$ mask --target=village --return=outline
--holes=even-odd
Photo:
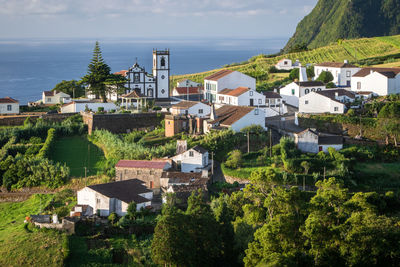
[[[87,93],[85,97],[75,98],[63,92],[53,91],[44,91],[40,100],[27,104],[32,107],[59,105],[58,114],[82,114],[82,116],[99,113],[107,117],[110,123],[117,114],[125,115],[123,124],[120,129],[103,127],[89,126],[89,135],[92,127],[126,133],[139,129],[128,122],[131,114],[154,112],[164,115],[165,137],[172,137],[182,133],[193,135],[206,135],[212,131],[227,129],[237,132],[250,127],[259,127],[265,131],[272,130],[294,138],[296,147],[304,153],[328,152],[330,147],[338,151],[343,148],[344,136],[320,132],[315,129],[299,127],[298,118],[305,115],[326,114],[344,114],[351,109],[360,109],[374,97],[400,94],[400,68],[361,68],[348,63],[329,62],[313,65],[314,77],[307,77],[309,64],[303,66],[299,61],[293,62],[289,59],[283,59],[276,63],[275,68],[282,71],[298,70],[298,76],[293,82],[272,91],[264,91],[260,92],[256,90],[256,79],[241,72],[223,69],[205,78],[203,84],[185,79],[170,87],[170,50],[153,50],[153,73],[149,74],[137,62],[127,70],[120,71],[113,74],[123,76],[127,82],[123,87],[125,92],[115,90],[107,94],[107,101],[101,101],[96,95]],[[70,212],[71,217],[101,216],[106,217],[113,213],[122,216],[126,214],[130,203],[135,202],[137,211],[145,209],[159,210],[168,193],[174,193],[185,202],[192,192],[200,189],[206,192],[209,185],[216,180],[214,173],[216,164],[209,151],[201,146],[189,147],[186,141],[182,140],[177,143],[176,153],[173,157],[149,160],[120,160],[115,166],[114,182],[87,186],[77,192],[77,204]],[[8,97],[0,98],[0,114],[5,117],[16,115],[22,116],[19,110],[19,101]],[[37,223],[48,223],[52,220],[48,217],[37,219]],[[152,111],[148,107],[148,103],[160,107]],[[325,81],[317,77],[332,77]],[[53,221],[57,225],[58,220],[56,215]],[[149,129],[157,125],[146,125]]]

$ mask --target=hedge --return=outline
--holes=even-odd
[[[40,150],[37,156],[40,158],[44,158],[49,156],[48,155],[53,144],[55,140],[55,130],[54,128],[50,128],[48,131],[47,137],[43,146]]]

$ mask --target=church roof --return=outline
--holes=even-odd
[[[219,71],[215,73],[204,78],[206,80],[218,81],[220,79],[234,72],[233,70],[224,69],[224,70]]]
[[[118,72],[113,73],[115,74],[113,75],[120,75],[125,77],[127,74],[128,70],[122,70]]]

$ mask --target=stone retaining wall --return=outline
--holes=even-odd
[[[25,115],[23,114],[19,115],[7,116],[1,116],[0,119],[0,126],[18,126],[23,125],[24,121],[29,117],[35,122],[38,118],[42,118],[43,120],[47,120],[55,122],[60,122],[65,119],[74,115],[78,113],[62,113],[64,114],[59,113],[55,113],[53,114],[42,114],[44,115],[32,114]]]

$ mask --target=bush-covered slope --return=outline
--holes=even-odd
[[[336,41],[339,39],[350,39],[363,37],[384,36],[400,34],[400,2],[396,0],[319,0],[316,6],[309,15],[306,16],[298,25],[295,33],[286,45],[285,50],[286,51],[298,44],[305,44],[310,48],[320,47]]]

